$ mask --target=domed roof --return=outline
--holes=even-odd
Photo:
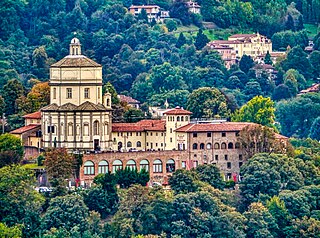
[[[80,44],[80,42],[78,38],[74,37],[71,41],[70,43],[73,44]]]

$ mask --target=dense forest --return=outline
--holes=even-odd
[[[103,65],[103,78],[106,90],[111,88],[114,93],[129,95],[143,103],[142,110],[147,111],[147,106],[163,106],[166,99],[171,107],[179,106],[188,107],[188,101],[193,91],[205,87],[217,88],[225,97],[222,108],[196,114],[197,117],[225,117],[230,119],[233,112],[254,97],[260,95],[271,97],[274,101],[287,100],[276,104],[278,127],[284,135],[305,137],[309,135],[312,123],[319,115],[319,100],[317,95],[304,98],[295,98],[298,92],[316,82],[320,75],[319,67],[320,55],[320,34],[314,37],[314,51],[309,55],[302,50],[308,45],[308,34],[303,28],[303,23],[319,23],[319,0],[288,2],[281,0],[273,1],[223,1],[203,0],[197,2],[202,6],[201,15],[189,13],[184,1],[130,1],[78,0],[42,1],[6,1],[1,4],[0,61],[0,84],[1,88],[0,113],[5,112],[8,119],[7,131],[23,125],[22,115],[32,112],[49,103],[48,76],[50,65],[67,55],[70,41],[75,35],[80,39],[84,54]],[[201,29],[203,20],[212,21],[221,28],[210,32],[217,33],[225,30],[229,35],[235,32],[259,32],[270,37],[276,50],[287,50],[286,55],[275,64],[277,75],[273,79],[264,69],[257,75],[254,62],[250,57],[245,55],[238,64],[227,70],[218,53],[205,47],[209,39]],[[296,120],[301,132],[295,131],[289,132],[282,118],[286,108],[290,108],[303,99],[315,104],[315,112],[302,129],[299,120],[304,114],[292,119],[295,125]],[[143,12],[136,17],[128,13],[127,7],[133,4],[148,4],[158,4],[162,9],[170,11],[170,19],[159,25],[155,21],[149,22]],[[142,118],[145,113],[138,111],[128,111],[114,96],[115,121],[133,121],[132,118]],[[184,26],[195,25],[201,28],[192,35],[178,30]],[[212,107],[216,107],[217,102],[213,102]],[[307,108],[300,108],[303,113]],[[200,106],[205,101],[199,101]]]

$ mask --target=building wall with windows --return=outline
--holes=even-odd
[[[84,164],[81,169],[80,174],[80,179],[83,185],[90,186],[95,176],[101,173],[105,173],[109,171],[113,173],[118,169],[123,169],[127,167],[133,169],[137,169],[139,172],[142,168],[150,172],[150,182],[159,182],[162,184],[167,184],[169,178],[175,170],[183,168],[182,166],[186,164],[188,155],[187,151],[141,151],[139,152],[108,153],[84,155],[83,162],[84,160]]]

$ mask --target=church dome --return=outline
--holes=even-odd
[[[73,44],[80,44],[80,42],[78,38],[74,37],[71,41],[70,43]]]

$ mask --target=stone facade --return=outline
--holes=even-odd
[[[76,38],[72,38],[70,45],[70,54],[50,67],[50,105],[41,109],[41,128],[43,136],[42,140],[44,148],[57,147],[66,147],[69,151],[82,150],[112,150],[111,131],[112,124],[111,117],[111,96],[108,92],[102,97],[102,66],[81,54],[81,46],[80,41]]]
[[[83,160],[85,165],[81,168],[80,175],[80,180],[83,186],[90,186],[92,182],[94,177],[100,173],[105,173],[108,171],[115,172],[115,170],[125,168],[126,166],[133,169],[137,169],[139,171],[143,168],[150,172],[150,182],[158,182],[162,184],[167,184],[169,178],[175,170],[183,168],[183,164],[186,164],[188,160],[188,151],[141,151],[139,152],[127,152],[121,153],[117,152],[113,153],[89,154],[84,155]]]

